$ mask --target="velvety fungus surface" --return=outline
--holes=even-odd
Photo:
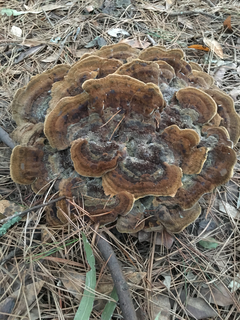
[[[47,221],[52,225],[64,224],[75,217],[72,211],[74,202],[79,208],[78,212],[95,223],[106,224],[114,222],[119,232],[133,233],[143,230],[148,232],[166,230],[172,233],[180,232],[197,218],[202,211],[198,201],[202,196],[228,181],[232,176],[237,157],[233,148],[240,136],[240,119],[235,110],[233,100],[214,85],[214,80],[195,63],[185,62],[183,51],[179,49],[166,50],[163,46],[157,46],[140,51],[125,44],[117,44],[104,47],[90,54],[86,54],[72,66],[61,65],[32,78],[27,86],[17,91],[12,106],[13,118],[18,126],[12,136],[19,145],[13,149],[10,168],[12,180],[20,184],[31,185],[34,192],[41,194],[47,190],[53,180],[59,193],[68,199],[59,201],[55,208],[48,210]]]

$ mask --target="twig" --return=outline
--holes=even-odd
[[[192,11],[187,11],[173,12],[175,11],[168,13],[168,16],[172,16],[185,15],[191,15],[200,14],[210,17],[210,18],[224,21],[224,19],[222,18],[209,13],[201,10],[196,10]]]
[[[3,129],[0,126],[0,140],[12,149],[15,147],[15,143],[13,141],[10,137],[8,133]]]
[[[49,205],[58,201],[66,198],[67,197],[64,196],[60,197],[56,199],[54,199],[46,203],[45,203],[35,206],[23,211],[15,213],[15,214],[4,219],[2,219],[1,218],[0,223],[3,223],[9,221],[9,220],[19,216],[22,217],[27,214],[27,213],[32,211],[35,210],[36,210]]]
[[[100,236],[97,236],[97,245],[102,255],[107,263],[109,269],[119,298],[120,306],[123,316],[124,320],[137,320],[137,318],[133,303],[131,297],[129,289],[116,256],[111,246],[107,241],[105,237],[101,234]]]
[[[214,7],[216,6],[214,3],[213,4],[211,0],[203,0],[209,4],[209,6]]]
[[[148,34],[146,35],[149,40],[153,46],[156,46],[157,44],[152,37]]]

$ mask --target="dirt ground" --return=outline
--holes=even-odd
[[[0,0],[0,125],[9,135],[17,127],[11,116],[11,103],[17,90],[27,84],[32,77],[61,63],[72,65],[84,54],[108,45],[123,41],[136,48],[143,49],[157,44],[164,45],[167,49],[182,48],[188,61],[196,62],[215,79],[215,84],[234,99],[236,111],[240,111],[240,5],[239,1],[209,0],[164,0],[160,1],[126,0],[60,1],[18,0]],[[235,320],[240,319],[240,243],[239,142],[235,148],[238,158],[233,177],[226,185],[219,187],[201,199],[202,213],[196,221],[178,235],[150,233],[147,240],[145,235],[134,236],[117,233],[113,227],[104,229],[117,256],[129,286],[138,319],[178,320],[183,319],[209,319]],[[0,319],[73,319],[82,297],[87,272],[90,268],[83,250],[81,231],[85,234],[93,245],[95,240],[93,226],[79,224],[77,229],[69,225],[68,230],[50,228],[46,225],[44,207],[29,213],[0,237]],[[36,196],[29,186],[18,185],[11,180],[10,173],[11,148],[0,142],[0,215],[5,219],[4,209],[8,207],[8,215],[45,203],[48,195]],[[96,259],[97,283],[94,304],[90,319],[103,319],[102,312],[113,288],[112,278],[96,246],[91,245]],[[122,319],[120,307],[118,303],[111,319]]]

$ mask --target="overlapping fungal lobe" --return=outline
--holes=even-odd
[[[61,195],[65,195],[68,200],[61,200],[49,214],[49,223],[57,225],[67,223],[69,219],[75,219],[73,199],[81,212],[94,222],[102,224],[112,223],[117,220],[116,225],[119,232],[134,233],[140,230],[151,231],[160,231],[164,229],[172,233],[180,232],[198,217],[201,211],[198,201],[204,194],[225,183],[231,178],[236,160],[236,155],[232,147],[238,141],[240,134],[240,119],[235,111],[232,99],[214,87],[213,78],[203,72],[199,65],[185,62],[183,53],[181,49],[167,50],[159,45],[140,52],[125,44],[119,44],[104,47],[92,54],[86,54],[68,70],[63,66],[61,80],[57,82],[52,81],[46,92],[34,96],[30,89],[38,86],[38,78],[33,78],[21,94],[17,93],[15,103],[19,95],[29,96],[34,108],[19,111],[23,120],[17,122],[21,145],[13,150],[11,161],[11,175],[14,181],[21,184],[31,184],[35,192],[43,192],[53,179]],[[44,136],[41,127],[35,127],[44,120]],[[48,74],[43,74],[43,78],[51,78]]]
[[[78,177],[61,180],[59,187],[59,196],[63,195],[67,197],[67,199],[72,199],[73,195],[77,201],[77,205],[82,208],[81,213],[90,217],[92,221],[102,224],[113,222],[120,216],[124,216],[130,212],[132,208],[134,203],[134,199],[133,195],[125,191],[121,192],[115,196],[111,198],[107,197],[101,198],[97,198],[95,194],[90,191],[89,194],[91,195],[85,195],[80,192],[85,181]],[[67,208],[68,206],[70,210],[74,207],[68,204],[67,200],[60,200],[57,204],[57,215],[55,218],[55,225],[59,224],[59,221],[67,223],[65,213],[69,211]]]
[[[240,118],[238,114],[236,113],[233,99],[228,95],[221,91],[217,89],[209,89],[204,91],[206,92],[206,93],[213,98],[213,99],[216,103],[217,107],[217,111],[221,119],[220,125],[226,128],[230,136],[231,141],[235,144],[234,145],[238,142],[240,134]]]
[[[71,68],[68,73],[65,77],[63,81],[54,83],[51,94],[52,98],[50,102],[50,106],[47,112],[50,112],[63,97],[75,96],[83,92],[82,84],[89,79],[106,77],[109,74],[114,73],[122,64],[121,60],[114,59],[110,60],[108,59],[90,55],[90,56],[75,63]]]
[[[32,78],[30,82],[24,87],[19,89],[15,95],[14,99],[12,103],[12,115],[14,120],[17,124],[19,126],[27,122],[33,123],[44,122],[45,115],[48,108],[51,95],[50,96],[52,85],[56,82],[61,81],[67,73],[70,67],[71,66],[65,65],[59,65],[49,70]]]

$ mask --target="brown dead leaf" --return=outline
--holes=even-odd
[[[144,278],[145,278],[147,273],[145,272],[137,272],[132,271],[124,273],[124,275],[127,281],[129,281],[135,284],[139,285]]]
[[[222,60],[224,56],[223,55],[223,51],[221,45],[217,41],[213,39],[209,39],[205,37],[204,36],[203,40],[206,46],[208,46],[212,52],[213,51],[218,57],[220,57]]]
[[[67,271],[69,272],[61,273],[60,276],[61,280],[64,286],[68,291],[70,293],[80,300],[82,297],[83,292],[85,285],[86,274],[81,274],[77,272]]]
[[[43,44],[43,41],[40,41],[36,39],[26,39],[20,44],[28,47],[33,47]]]
[[[41,280],[34,283],[32,283],[14,292],[0,303],[0,308],[1,320],[5,318],[3,318],[3,313],[14,314],[13,316],[9,316],[5,319],[12,320],[14,320],[25,313],[28,307],[28,310],[30,307],[35,301],[44,283],[45,282]],[[17,304],[16,306],[16,302],[17,300]]]
[[[218,315],[216,311],[202,298],[196,298],[188,297],[186,301],[186,310],[189,315],[195,317],[195,319],[203,319],[212,317],[216,317]]]
[[[171,315],[170,312],[171,308],[170,301],[168,297],[161,294],[153,295],[150,301],[150,305],[152,313],[152,319],[166,320],[170,320]]]
[[[233,304],[233,300],[232,296],[230,292],[223,284],[219,282],[215,282],[215,283],[209,285],[210,287],[206,288],[202,287],[200,290],[201,293],[204,297],[207,300],[211,303],[214,303],[220,306],[228,306]]]
[[[17,212],[19,212],[23,210],[23,207],[19,205],[18,205],[13,202],[6,200],[1,200],[0,203],[0,219],[3,218],[9,217],[13,215]]]
[[[119,42],[121,43],[126,43],[133,47],[133,48],[137,48],[144,49],[150,46],[151,44],[150,42],[137,40],[138,39],[124,39]]]
[[[232,30],[231,21],[231,15],[229,15],[225,20],[223,23],[224,28],[229,31],[234,31]]]

